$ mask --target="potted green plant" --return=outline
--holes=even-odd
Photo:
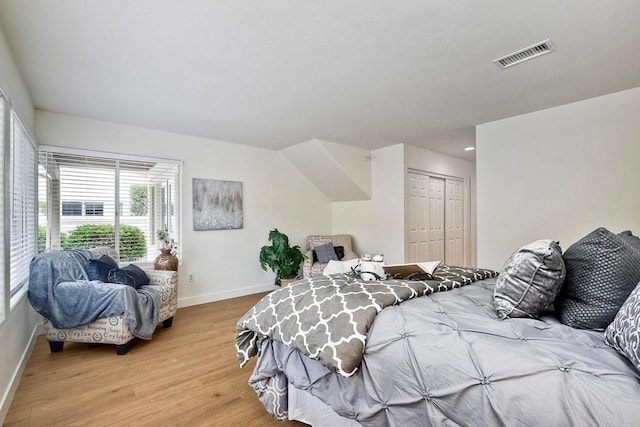
[[[276,229],[269,231],[268,239],[272,244],[269,246],[263,246],[260,251],[260,262],[262,269],[266,271],[268,266],[276,275],[275,285],[280,287],[282,279],[294,279],[298,274],[301,263],[304,261],[304,256],[298,245],[290,247],[288,236],[280,232]]]

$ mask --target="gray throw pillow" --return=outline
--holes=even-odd
[[[103,255],[98,259],[93,259],[89,260],[86,266],[86,269],[89,280],[98,280],[104,282],[108,282],[108,275],[111,270],[118,268],[118,263],[114,259],[107,255]]]
[[[640,370],[640,282],[632,292],[616,315],[613,321],[607,328],[604,335],[606,343],[622,354]]]
[[[123,284],[137,288],[141,286],[149,284],[149,280],[147,275],[141,268],[133,264],[131,264],[125,267],[113,269],[108,273],[108,281],[111,283]]]
[[[569,247],[563,255],[567,271],[566,281],[556,302],[562,324],[581,329],[593,329],[604,330],[613,320],[619,310],[640,279],[640,252],[627,243],[622,237],[611,232],[604,228],[599,228]]]
[[[338,260],[334,247],[332,243],[327,243],[322,245],[315,247],[315,251],[317,256],[318,262],[323,263],[327,263],[331,260]]]
[[[633,235],[631,231],[627,230],[617,234],[621,237],[631,246],[637,250],[640,250],[640,238],[636,236]]]
[[[565,267],[560,246],[557,241],[547,240],[539,240],[522,247],[508,259],[499,275],[494,292],[494,303],[499,319],[522,317],[537,318],[540,314],[551,307],[560,290],[565,278]]]

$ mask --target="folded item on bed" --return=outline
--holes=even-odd
[[[322,276],[312,277],[272,292],[260,301],[238,321],[236,335],[236,350],[241,366],[245,365],[250,358],[258,354],[260,337],[265,336],[288,345],[306,355],[321,362],[330,369],[346,377],[353,375],[360,365],[368,331],[377,314],[384,308],[416,297],[460,287],[487,278],[497,276],[497,272],[485,269],[453,267],[442,265],[433,274],[433,280],[425,281],[398,280],[364,281],[350,274],[338,274],[327,277]]]

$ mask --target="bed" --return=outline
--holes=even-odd
[[[480,269],[465,269],[443,266],[435,271],[432,280],[411,283],[395,280],[377,282],[375,297],[367,296],[374,320],[364,322],[345,335],[344,325],[333,328],[331,320],[346,315],[351,321],[359,316],[358,309],[342,294],[366,285],[353,275],[347,274],[307,279],[269,294],[238,322],[236,348],[241,365],[255,355],[258,360],[249,381],[267,410],[279,419],[292,419],[319,426],[449,426],[514,426],[547,425],[559,426],[592,425],[605,426],[640,425],[640,373],[630,359],[606,343],[603,330],[575,328],[561,323],[559,314],[546,310],[535,317],[499,318],[495,301],[497,273]],[[340,300],[343,308],[339,315],[321,310],[326,288],[348,290],[328,298]],[[345,341],[359,341],[359,333],[364,335],[361,349],[341,349]],[[320,328],[331,345],[307,332]],[[307,318],[302,313],[315,305],[319,312]],[[410,287],[414,293],[403,294],[395,288]],[[449,274],[455,270],[461,274],[458,281]]]

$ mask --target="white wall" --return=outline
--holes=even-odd
[[[464,180],[464,230],[463,241],[464,239],[465,266],[476,266],[476,245],[475,238],[476,234],[475,225],[475,189],[472,183],[475,176],[475,164],[472,162],[410,145],[405,145],[405,170],[412,169],[450,177],[460,178]],[[405,172],[405,189],[409,185],[408,176]],[[408,214],[408,200],[405,200],[405,210],[407,216]],[[406,251],[409,250],[407,241]]]
[[[0,425],[6,416],[14,392],[17,387],[21,373],[25,366],[31,351],[39,317],[31,307],[28,302],[25,294],[10,312],[5,312],[5,320],[0,325],[0,374]],[[17,70],[3,33],[0,28],[0,87],[10,100],[26,128],[33,134],[33,106],[27,91]],[[9,214],[7,209],[4,214]],[[0,257],[2,252],[0,248]]]
[[[33,135],[34,125],[34,110],[31,99],[21,76],[18,71],[2,29],[0,27],[0,88],[10,100],[21,121],[27,130]]]
[[[418,169],[442,175],[457,177],[467,179],[475,174],[475,164],[472,162],[411,145],[405,145],[405,160],[406,168]]]
[[[369,197],[371,196],[371,154],[369,150],[359,148],[324,140],[319,140],[319,142],[331,155],[335,162],[339,164],[341,168],[358,187]]]
[[[183,161],[182,204],[182,263],[179,268],[179,306],[192,305],[272,289],[274,274],[260,269],[258,258],[260,248],[268,243],[267,238],[269,230],[274,227],[287,234],[293,244],[304,245],[306,235],[331,232],[331,205],[328,199],[279,153],[275,151],[147,129],[40,111],[36,111],[37,134],[39,143],[43,144],[181,160]],[[243,181],[244,228],[239,230],[193,231],[191,211],[192,178]],[[193,274],[194,282],[187,282],[188,274]]]
[[[399,144],[371,151],[371,167],[372,195],[370,201],[333,202],[333,234],[350,234],[354,236],[357,253],[384,253],[386,263],[405,263],[406,239],[405,229],[407,172],[409,168],[421,170],[437,174],[463,178],[468,189],[469,179],[475,175],[474,163],[410,145]],[[473,265],[475,258],[474,246],[469,237],[466,250],[469,255],[468,264]],[[465,210],[465,228],[471,230],[471,208]]]
[[[366,160],[367,150],[316,139],[310,140],[293,145],[279,151],[286,158],[321,191],[331,201],[342,201],[367,200],[370,196],[370,171],[369,164]]]
[[[490,268],[500,268],[511,253],[523,245],[537,239],[548,238],[559,240],[563,249],[601,225],[615,232],[630,229],[636,234],[640,233],[640,87],[612,94],[478,126],[476,132],[477,140],[478,264]]]
[[[384,253],[386,263],[397,263],[404,262],[404,144],[399,144],[371,151],[371,171],[372,191],[371,200],[350,202],[333,202],[333,234],[350,234],[354,236],[357,253]]]

